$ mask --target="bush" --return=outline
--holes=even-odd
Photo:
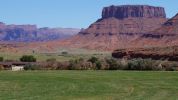
[[[156,61],[151,59],[145,59],[137,58],[139,59],[135,59],[128,61],[128,66],[127,70],[162,70],[162,66],[160,66],[161,61],[160,63],[160,61]]]
[[[37,65],[35,65],[29,64],[25,66],[24,69],[25,70],[39,70],[41,68]]]
[[[54,58],[49,58],[51,59],[47,59],[46,62],[56,62],[56,59]]]
[[[0,57],[0,62],[4,61],[3,57]]]
[[[98,61],[94,64],[96,64],[96,69],[99,70],[101,69],[102,65],[100,61]]]
[[[68,53],[67,51],[64,51],[60,54],[65,55],[69,54]]]
[[[94,66],[94,64],[90,62],[85,61],[83,58],[79,58],[79,59],[70,60],[69,63],[68,69],[71,70],[88,70],[95,69]],[[98,64],[98,66],[99,66],[99,65]]]
[[[106,61],[109,65],[109,70],[117,70],[121,67],[120,66],[117,61],[118,60],[116,60],[112,58],[110,59],[106,59]]]
[[[174,62],[166,62],[168,61],[161,63],[162,68],[167,71],[177,71],[178,63]]]
[[[97,57],[91,57],[88,61],[94,64],[95,63],[99,60],[98,59]]]
[[[55,70],[68,70],[69,64],[69,62],[65,61],[67,62],[59,62],[58,61],[57,66]]]
[[[128,62],[128,70],[140,70],[141,68],[141,61],[137,60],[133,59],[135,60],[132,60]]]
[[[20,59],[20,61],[25,62],[36,62],[36,58],[34,56],[30,55],[23,55]]]
[[[80,62],[77,66],[77,69],[82,70],[90,70],[95,69],[95,68],[91,62],[84,61]]]
[[[71,70],[75,70],[80,68],[76,68],[80,66],[78,66],[79,60],[77,59],[73,60],[70,60],[69,63],[68,69]]]

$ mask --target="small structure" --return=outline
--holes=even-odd
[[[33,62],[0,62],[0,65],[4,67],[4,70],[8,70],[17,71],[21,71],[25,69],[23,68],[27,65],[31,64]]]
[[[12,71],[20,71],[24,70],[24,68],[26,64],[27,63],[23,63],[22,62],[18,63],[12,63],[11,68]]]

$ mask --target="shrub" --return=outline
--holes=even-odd
[[[95,68],[91,62],[83,61],[84,62],[80,62],[78,66],[80,66],[79,69],[82,70],[90,70],[95,69]]]
[[[143,63],[144,63],[142,59],[134,59],[128,62],[128,69],[131,70],[142,70],[143,69],[142,66],[143,68]]]
[[[4,60],[3,57],[0,57],[0,62],[2,62]]]
[[[75,70],[80,68],[76,68],[80,66],[78,66],[79,60],[77,59],[73,60],[70,60],[69,63],[68,69],[71,70]]]
[[[51,59],[47,59],[46,62],[56,62],[56,59],[54,58],[49,58]]]
[[[35,65],[29,64],[25,66],[24,69],[25,70],[39,70],[41,68],[37,65]]]
[[[109,65],[109,70],[115,70],[119,69],[120,66],[119,65],[117,62],[118,61],[112,58],[110,59],[106,59],[106,61]]]
[[[59,62],[58,61],[57,66],[55,70],[68,70],[69,66],[69,62],[65,61],[67,62]]]
[[[60,54],[65,55],[69,54],[68,53],[67,51],[64,51]]]
[[[139,58],[137,59],[129,60],[128,62],[128,66],[127,70],[162,70],[162,66],[160,64],[161,62],[160,61],[156,61],[151,59],[145,59]]]
[[[138,60],[134,59],[135,60],[130,60],[128,63],[128,70],[137,70],[135,69],[139,70],[137,68],[141,67],[140,66],[138,62]]]
[[[174,62],[166,62],[168,61],[161,63],[162,66],[164,70],[169,71],[176,71],[178,66],[178,63]]]
[[[94,64],[95,63],[99,60],[98,59],[97,57],[91,57],[88,61]]]
[[[20,61],[25,62],[36,62],[36,58],[34,56],[30,55],[23,55],[20,59]]]
[[[96,69],[99,70],[101,69],[102,65],[100,61],[98,61],[94,64],[96,64]]]
[[[94,66],[96,64],[90,63],[92,62],[88,62],[82,58],[77,59],[71,60],[70,59],[68,69],[71,70],[89,70],[87,69],[91,70],[89,69],[95,69]],[[98,65],[99,67],[99,64]]]

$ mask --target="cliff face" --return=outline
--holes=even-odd
[[[102,12],[102,19],[113,17],[118,18],[116,19],[121,19],[133,17],[137,17],[152,18],[166,18],[166,14],[165,13],[164,8],[160,7],[156,7],[144,5],[125,5],[123,6],[115,6],[105,7]]]
[[[89,26],[90,27],[80,33],[86,34],[90,33],[97,34],[125,34],[123,35],[130,34],[140,34],[147,33],[156,29],[160,27],[166,20],[166,15],[164,9],[165,8],[159,7],[148,6],[142,5],[125,5],[123,6],[115,6],[105,7],[102,12],[102,18],[97,21]]]
[[[101,18],[94,23],[92,24],[86,29],[80,32],[75,38],[76,39],[72,39],[72,43],[73,47],[79,47],[93,49],[109,50],[113,50],[119,48],[127,48],[131,42],[140,36],[154,30],[158,28],[167,20],[166,17],[165,13],[164,8],[160,7],[156,7],[143,5],[126,5],[122,6],[113,6],[105,7],[102,12],[102,18]]]
[[[148,59],[150,58],[156,60],[165,60],[174,61],[178,61],[178,46],[170,46],[168,47],[162,47],[146,48],[142,48],[128,49],[116,50],[112,52],[112,56],[116,58],[121,58],[119,59],[125,58],[129,59],[138,58]]]
[[[153,46],[151,45],[156,46],[174,46],[178,44],[178,14],[176,15],[172,18],[167,21],[160,27],[155,30],[152,31],[148,33],[146,33],[137,38],[135,41],[133,41],[132,45],[135,44],[142,46]]]
[[[4,37],[1,39],[4,41],[31,41],[35,40],[35,39],[37,35],[37,30],[36,32],[37,28],[36,25],[7,25],[5,29],[3,30],[4,32]]]
[[[0,41],[11,41],[26,42],[30,42],[43,41],[47,41],[60,39],[64,39],[72,36],[76,34],[80,31],[79,29],[65,28],[42,28],[38,29],[36,25],[7,25],[1,22],[0,25]]]
[[[168,35],[173,36],[174,35],[178,35],[178,14],[175,15],[175,16],[167,21],[159,28],[150,33],[150,34],[155,35],[160,35],[160,38],[165,36]]]

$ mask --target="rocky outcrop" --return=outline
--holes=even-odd
[[[0,41],[11,41],[26,42],[30,42],[43,41],[47,41],[61,39],[65,39],[72,36],[76,34],[80,31],[80,29],[64,28],[37,28],[37,26],[35,25],[5,25],[4,23],[0,23]]]
[[[86,34],[90,33],[97,34],[120,34],[124,35],[131,34],[140,34],[147,33],[154,30],[158,28],[166,21],[166,17],[165,13],[164,8],[160,7],[147,6],[143,5],[126,5],[122,6],[114,6],[106,7],[103,9],[102,18],[97,21],[89,26],[87,29],[79,33]]]
[[[102,12],[102,19],[113,17],[118,18],[116,19],[121,19],[133,17],[137,17],[152,18],[166,18],[166,14],[165,13],[164,8],[160,7],[156,7],[144,5],[129,5],[117,6],[113,6],[113,5],[109,7],[105,7]]]
[[[162,47],[146,48],[141,48],[129,49],[115,50],[112,54],[113,57],[116,58],[122,59],[123,58],[131,59],[136,58],[141,58],[146,59],[150,58],[156,60],[165,60],[174,61],[178,61],[178,54],[177,49],[178,51],[178,46],[174,46],[170,47]]]
[[[114,50],[120,48],[128,48],[130,43],[142,35],[154,30],[158,28],[167,20],[166,17],[165,13],[164,8],[160,7],[156,7],[143,5],[125,5],[123,6],[115,6],[105,7],[102,12],[102,18],[98,20],[94,23],[92,24],[86,29],[80,32],[76,37],[71,39],[71,45],[74,47],[84,48],[91,49],[110,50]]]
[[[154,36],[159,36],[159,38],[168,37],[174,37],[178,35],[178,14],[175,15],[175,16],[167,21],[159,28],[147,34],[144,34],[143,37],[147,38],[152,37],[150,38],[154,38]]]
[[[167,21],[162,25],[158,28],[150,32],[146,33],[145,33],[136,39],[130,44],[132,45],[136,45],[142,47],[140,46],[144,47],[157,46],[174,46],[178,44],[178,14],[176,15],[172,18]]]

